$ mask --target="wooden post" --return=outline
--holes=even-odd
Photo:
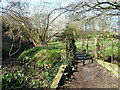
[[[43,63],[42,69],[44,72],[44,65]]]
[[[98,40],[99,39],[95,38],[95,57],[97,60],[97,50],[98,44]]]
[[[65,64],[66,62],[67,57],[66,54],[66,48],[67,50],[66,43],[66,38],[65,41]]]
[[[104,38],[103,47],[103,62],[105,58],[105,40]]]
[[[81,39],[82,41],[82,47],[81,45],[83,51],[83,39]]]
[[[83,52],[84,40],[84,39],[82,39],[82,50]]]
[[[34,64],[34,71],[36,69],[35,64],[36,63],[32,63]]]
[[[69,51],[68,52],[70,57],[70,45],[71,41],[69,41],[68,48]]]
[[[88,39],[86,39],[86,54],[88,54]]]
[[[111,63],[113,63],[113,59],[114,61],[113,56],[113,38],[112,41],[112,45],[111,56]]]

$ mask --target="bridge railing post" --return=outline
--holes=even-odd
[[[98,52],[97,50],[98,46],[98,40],[99,39],[95,38],[95,57],[97,60]]]
[[[82,46],[82,51],[83,51],[84,39],[82,37],[82,45],[81,48]]]
[[[88,54],[88,39],[86,39],[86,54]]]
[[[112,45],[111,56],[111,62],[112,64],[114,59],[113,54],[113,38],[112,40]]]
[[[103,47],[103,62],[105,58],[105,40],[104,38]]]
[[[65,64],[67,60],[67,57],[66,52],[67,54],[66,48],[67,50],[67,43],[65,38]]]

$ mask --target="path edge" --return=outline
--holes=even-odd
[[[103,60],[97,60],[99,59],[95,60],[102,66],[106,68],[108,70],[114,74],[120,79],[120,71],[118,66],[114,64],[102,61]]]
[[[55,89],[59,87],[59,85],[62,80],[61,80],[64,75],[64,73],[66,69],[68,66],[66,63],[65,65],[61,65],[60,69],[59,70],[52,83],[50,87],[51,88],[55,88]]]

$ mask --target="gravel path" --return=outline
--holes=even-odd
[[[94,60],[92,64],[92,61],[90,59],[86,59],[85,64],[85,66],[83,66],[83,63],[81,59],[84,57],[84,58],[88,58],[85,56],[84,56],[79,52],[77,52],[77,56],[79,60],[77,60],[78,64],[77,65],[77,70],[78,71],[74,72],[69,81],[64,84],[61,88],[118,88],[118,79],[115,75],[111,73],[100,65],[95,61]]]

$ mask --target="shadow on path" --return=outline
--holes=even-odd
[[[83,54],[82,52],[76,52],[76,60],[79,61],[75,63],[77,63],[81,60],[83,64],[83,66],[87,65],[88,64],[92,64],[93,62],[93,58],[91,56]],[[92,61],[88,63],[84,63],[88,60]]]

